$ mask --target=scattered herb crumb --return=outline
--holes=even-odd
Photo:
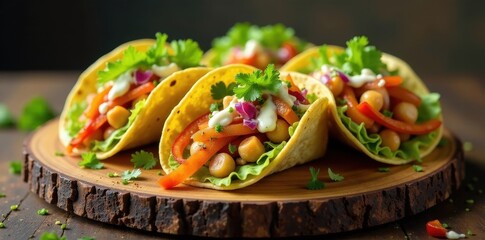
[[[55,223],[55,225],[62,225],[61,221],[57,220]]]
[[[158,176],[162,176],[162,172],[160,171],[158,171],[157,174]]]
[[[85,152],[87,153],[82,153],[81,156],[83,160],[77,164],[80,166],[86,168],[95,169],[99,169],[103,168],[104,163],[101,163],[94,152]]]
[[[473,150],[473,144],[471,142],[467,141],[463,143],[463,149],[465,152],[469,152],[469,151]]]
[[[316,190],[321,189],[325,187],[325,184],[319,180],[318,179],[318,175],[320,171],[320,169],[317,170],[316,171],[314,167],[310,167],[309,169],[311,176],[311,178],[308,184],[307,185],[307,189],[312,190]]]
[[[61,227],[62,231],[63,230],[67,229],[67,224],[62,224]]]
[[[115,172],[113,173],[110,172],[106,175],[111,178],[115,177],[119,177],[120,175],[119,174]]]
[[[55,154],[55,156],[62,157],[66,156],[65,155],[64,153],[60,151],[56,151]]]
[[[14,211],[18,210],[19,206],[18,204],[14,204],[16,205],[11,205],[10,208],[10,210]]]
[[[45,232],[40,236],[39,240],[67,240],[66,236],[60,237],[54,232]]]
[[[9,172],[13,174],[19,175],[21,173],[22,165],[21,161],[11,161],[9,164]]]
[[[335,173],[330,169],[332,168],[328,168],[328,174],[331,180],[336,181],[334,182],[338,182],[344,180],[344,177],[341,175],[337,173]]]
[[[95,238],[93,237],[82,237],[80,238],[76,239],[78,240],[95,240]]]
[[[37,211],[38,216],[39,215],[48,215],[48,210],[44,208],[43,208]]]
[[[6,194],[1,192],[0,193],[0,198],[2,198],[6,197]]]
[[[15,124],[14,120],[10,111],[4,104],[0,104],[0,128],[6,128],[14,126]]]
[[[3,222],[0,222],[0,228],[5,228],[5,226]]]
[[[465,203],[469,204],[473,204],[476,202],[472,199],[469,199],[465,201],[467,202]]]
[[[475,189],[474,185],[473,185],[470,183],[467,184],[467,189],[471,191],[474,191]]]
[[[475,235],[469,228],[467,231],[467,236],[475,236]]]
[[[140,150],[131,155],[131,162],[134,163],[134,168],[139,168],[143,167],[146,170],[152,169],[156,164],[158,160],[154,157],[153,153],[144,151],[145,150]]]
[[[442,227],[447,228],[447,229],[450,228],[448,224],[446,223],[441,223]]]
[[[471,210],[469,208],[465,208],[465,211],[468,212]]]
[[[232,154],[233,154],[237,151],[237,147],[235,145],[229,144],[228,147],[229,152]]]
[[[378,172],[390,172],[390,168],[388,167],[379,167],[378,170]]]
[[[424,171],[422,166],[418,165],[413,165],[413,168],[415,172],[423,172]]]

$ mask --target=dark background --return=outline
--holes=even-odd
[[[194,0],[164,1],[90,0],[82,1],[2,0],[0,4],[0,70],[6,71],[25,70],[83,70],[102,55],[124,42],[140,38],[152,38],[157,31],[168,33],[170,39],[191,38],[199,42],[204,50],[208,49],[213,38],[223,35],[235,22],[246,21],[261,25],[281,23],[294,28],[298,36],[317,45],[324,43],[342,45],[354,35],[367,35],[372,43],[382,50],[404,59],[420,74],[485,74],[485,2],[468,0],[462,1],[441,0],[427,1],[399,1],[379,0],[371,1],[263,0],[238,1],[230,0]]]

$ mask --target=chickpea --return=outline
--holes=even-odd
[[[369,122],[368,118],[357,110],[356,108],[348,108],[346,112],[346,114],[350,119],[351,117],[352,121],[360,125],[363,122],[366,129],[370,129],[375,121],[371,120]]]
[[[417,119],[418,115],[418,111],[415,105],[412,104],[407,102],[401,102],[395,106],[393,110],[393,117],[396,119],[409,123],[415,123]]]
[[[411,135],[410,134],[398,133],[399,137],[400,137],[400,141],[401,143],[406,141],[410,139]]]
[[[111,127],[106,128],[104,132],[103,131],[103,136],[105,140],[109,138],[113,133],[116,129],[114,129],[114,128],[110,126]]]
[[[247,164],[247,162],[241,158],[237,158],[236,160],[236,164],[239,166],[241,166]]]
[[[206,145],[202,142],[193,142],[190,147],[190,155],[193,155],[202,149],[206,149]]]
[[[107,120],[110,125],[111,126],[116,129],[118,129],[124,126],[128,121],[128,119],[130,115],[130,111],[129,111],[123,107],[119,106],[115,106],[114,108],[108,111],[107,116]]]
[[[231,96],[225,96],[223,99],[223,107],[224,109],[228,107],[233,99],[235,97]]]
[[[382,108],[384,104],[384,99],[381,93],[377,91],[373,90],[368,90],[363,93],[360,98],[360,102],[366,102],[374,108],[375,110],[380,111]]]
[[[344,87],[344,83],[342,79],[338,76],[336,76],[332,78],[326,83],[326,85],[330,90],[335,97],[339,96],[342,92]]]
[[[238,148],[238,152],[241,158],[247,162],[254,162],[259,159],[260,156],[265,153],[265,149],[263,144],[257,137],[253,136],[250,137],[246,138],[245,138],[240,144]]]
[[[209,169],[210,174],[215,177],[222,178],[227,177],[230,173],[234,171],[236,166],[234,160],[229,154],[225,153],[219,153],[214,156],[210,162]]]
[[[400,143],[400,138],[398,134],[394,131],[389,129],[386,129],[382,131],[379,134],[382,140],[382,141],[381,145],[384,146],[388,147],[392,150],[390,151],[395,151],[399,149]]]
[[[289,125],[286,121],[279,119],[278,119],[276,123],[276,127],[275,130],[271,131],[266,133],[266,135],[270,140],[271,141],[276,143],[280,143],[289,139],[290,138],[289,131],[288,132]]]

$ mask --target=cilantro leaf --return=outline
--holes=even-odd
[[[413,165],[413,168],[415,172],[423,172],[424,171],[422,166],[418,165]]]
[[[122,182],[125,186],[127,184],[132,180],[138,178],[141,174],[141,170],[139,169],[135,169],[133,170],[127,170],[123,172],[121,178],[122,178]]]
[[[331,180],[336,181],[334,182],[339,182],[345,179],[344,178],[342,175],[335,173],[330,169],[332,168],[328,168],[328,174]]]
[[[55,115],[52,109],[44,97],[34,97],[25,105],[18,121],[17,126],[20,130],[27,131],[31,131],[35,129],[54,117]]]
[[[221,124],[217,124],[215,127],[215,131],[218,133],[222,132],[223,130],[223,126]]]
[[[222,99],[226,96],[230,96],[234,95],[234,91],[233,91],[236,86],[236,83],[231,83],[226,87],[225,83],[221,81],[211,86],[211,95],[214,100],[218,100]]]
[[[48,210],[44,208],[43,208],[37,211],[38,216],[39,215],[48,215]]]
[[[131,155],[131,162],[134,163],[134,168],[138,168],[142,167],[146,170],[152,169],[152,168],[156,165],[157,161],[153,154],[154,153],[143,151],[145,150],[140,150],[142,151],[138,151]]]
[[[320,169],[316,170],[315,169],[314,167],[310,167],[309,169],[311,176],[311,178],[307,185],[307,189],[312,190],[316,190],[321,189],[325,187],[325,184],[319,180],[318,179],[318,175],[320,171]]]
[[[7,107],[6,105],[0,104],[0,128],[6,128],[14,126],[14,120],[10,111]]]
[[[82,153],[81,156],[83,160],[82,161],[78,163],[78,165],[85,168],[96,169],[102,169],[104,164],[100,162],[95,153],[93,152],[85,152],[87,153]]]
[[[22,166],[22,162],[20,161],[11,161],[9,164],[9,172],[13,174],[19,175],[21,172]]]
[[[171,46],[174,51],[174,55],[169,57],[171,62],[176,63],[180,68],[184,69],[186,68],[198,66],[203,54],[203,52],[199,47],[198,43],[190,39],[186,40],[171,41]]]
[[[234,88],[234,92],[238,98],[242,98],[247,101],[254,101],[261,98],[264,91],[268,91],[271,93],[277,93],[281,86],[282,82],[279,78],[279,72],[275,68],[273,64],[269,64],[264,71],[264,75],[261,70],[257,70],[250,74],[245,74],[241,73],[236,76],[237,87]]]

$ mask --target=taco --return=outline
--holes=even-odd
[[[77,82],[68,96],[60,118],[59,129],[59,135],[61,142],[66,148],[68,153],[79,154],[86,151],[95,152],[99,159],[105,159],[124,149],[131,148],[159,140],[163,124],[172,109],[196,81],[211,69],[203,67],[198,67],[203,53],[196,42],[189,40],[172,41],[170,44],[166,43],[167,35],[156,33],[156,40],[146,39],[125,43],[99,59],[81,74]]]
[[[355,37],[347,42],[347,48],[325,45],[319,48],[312,48],[297,56],[282,67],[282,71],[295,71],[307,73],[324,83],[331,91],[334,97],[322,95],[331,99],[329,108],[331,112],[331,132],[346,143],[363,152],[370,157],[380,162],[397,165],[407,163],[416,160],[420,161],[436,147],[441,138],[443,128],[439,94],[430,92],[409,65],[396,57],[381,52],[374,47],[369,45],[367,37]]]
[[[178,105],[174,108],[163,129],[160,145],[160,159],[162,168],[168,174],[159,180],[161,186],[168,189],[182,183],[194,186],[222,190],[231,190],[245,187],[255,183],[270,174],[284,170],[296,165],[305,163],[322,157],[326,151],[327,137],[327,100],[323,97],[310,104],[309,99],[315,99],[317,94],[324,95],[328,90],[316,80],[299,73],[280,73],[271,65],[263,72],[247,65],[238,64],[218,68],[210,72],[199,80]]]
[[[226,36],[221,37],[214,40],[212,45],[212,49],[205,54],[202,61],[206,65],[212,67],[217,67],[225,65],[238,63],[250,65],[263,70],[269,64],[275,64],[277,68],[284,64],[290,59],[311,45],[295,37],[293,28],[288,28],[281,24],[271,25],[261,27],[247,23],[237,23],[227,32]]]

